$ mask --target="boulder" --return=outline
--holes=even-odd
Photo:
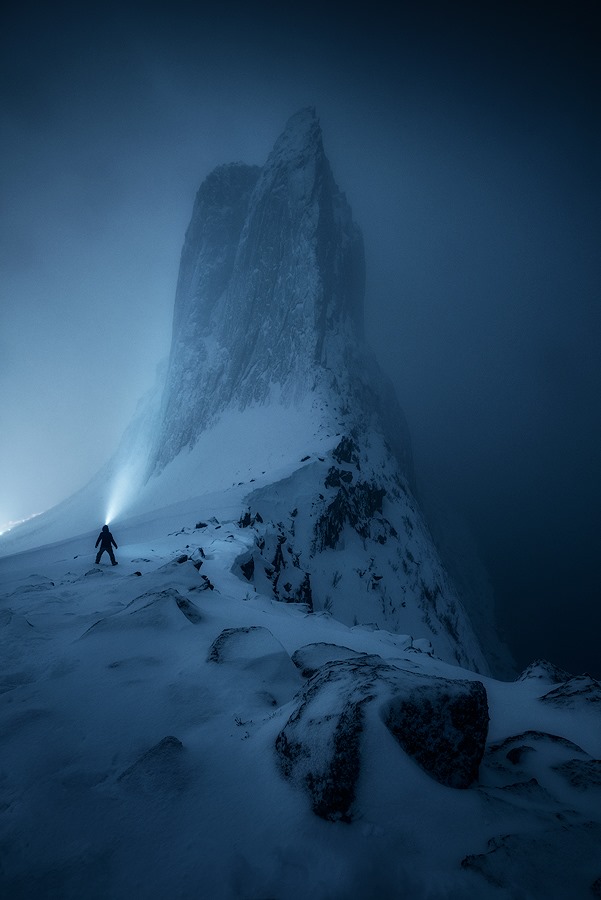
[[[573,708],[601,704],[601,683],[586,673],[582,675],[570,678],[558,687],[548,692],[540,698],[541,702],[560,707]]]
[[[292,661],[299,669],[304,678],[310,678],[326,663],[342,659],[346,660],[361,657],[365,657],[369,654],[339,645],[323,642],[317,642],[301,647],[292,654]]]
[[[430,775],[441,784],[456,788],[468,788],[476,779],[484,751],[488,728],[488,709],[486,692],[482,683],[477,681],[430,678],[426,683],[411,685],[391,698],[383,712],[385,723],[405,751]]]
[[[378,657],[369,656],[329,662],[322,666],[295,699],[295,708],[274,744],[283,775],[308,792],[314,813],[327,820],[352,821],[361,766],[363,734],[366,727],[385,726],[394,735],[401,749],[415,760],[428,775],[447,787],[466,788],[475,780],[484,751],[488,727],[488,709],[485,688],[479,681],[460,681],[418,674],[386,664]],[[376,709],[377,715],[366,715],[368,709]]]

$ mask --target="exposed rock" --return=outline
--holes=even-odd
[[[238,522],[238,527],[243,528],[249,527],[257,523],[262,523],[263,519],[258,512],[253,516],[248,508],[241,516]]]
[[[291,542],[292,534],[280,523],[277,527],[271,526],[265,528],[261,534],[257,533],[254,550],[243,552],[235,561],[232,570],[241,572],[244,578],[253,584],[258,592],[267,594],[282,602],[305,604],[309,610],[313,611],[313,598],[310,574],[300,567],[299,556]],[[253,520],[249,525],[255,524]]]
[[[238,564],[244,576],[248,581],[252,581],[254,576],[255,564],[254,559],[252,553],[250,553],[243,558],[238,558]]]
[[[523,672],[518,676],[517,681],[524,681],[532,679],[537,679],[552,684],[558,684],[566,681],[572,677],[568,672],[543,659],[538,659],[529,664]]]
[[[186,598],[181,595],[175,597],[177,606],[187,619],[193,624],[198,624],[203,620],[197,607]]]
[[[574,676],[556,688],[548,692],[540,698],[541,702],[552,704],[556,706],[572,708],[578,705],[601,704],[601,684],[589,675]]]
[[[314,813],[326,819],[349,821],[353,818],[357,784],[361,767],[362,734],[367,722],[366,711],[372,707],[379,715],[370,716],[369,727],[387,726],[405,751],[435,780],[452,787],[468,787],[477,775],[478,765],[483,754],[488,726],[488,712],[485,689],[480,682],[451,680],[414,674],[386,664],[378,657],[365,656],[352,660],[343,660],[327,663],[316,673],[296,699],[296,707],[276,740],[276,749],[282,773],[309,792]]]
[[[345,464],[353,465],[358,469],[360,468],[359,455],[359,448],[353,439],[348,436],[344,436],[336,447],[333,452],[334,459],[340,464],[347,463]]]
[[[588,790],[592,788],[597,789],[601,788],[601,760],[587,759],[589,760],[577,759],[571,759],[552,768],[565,778],[569,782],[571,786],[583,791]]]
[[[485,745],[488,728],[488,709],[486,692],[482,683],[477,681],[451,681],[436,678],[435,682],[413,687],[407,696],[392,697],[384,713],[384,721],[406,752],[414,758],[424,770],[442,784],[457,788],[467,788],[476,780]]]
[[[315,525],[313,551],[318,552],[326,548],[335,549],[338,545],[343,528],[347,524],[354,528],[361,537],[366,538],[370,535],[372,520],[376,513],[382,514],[382,501],[385,495],[385,490],[373,483],[357,482],[347,485],[340,483],[340,487],[335,496]]]
[[[314,813],[327,820],[351,821],[360,767],[360,750],[364,719],[363,705],[372,698],[374,672],[366,673],[368,677],[352,679],[347,671],[334,666],[343,664],[331,664],[313,678],[309,686],[297,700],[297,707],[276,739],[275,746],[282,774],[308,791]]]
[[[292,654],[292,660],[299,669],[304,678],[310,678],[323,666],[329,662],[360,657],[366,658],[368,654],[338,645],[320,642],[303,646]]]
[[[353,472],[346,470],[342,470],[335,467],[330,467],[330,468],[324,482],[324,486],[327,488],[334,488],[339,487],[343,484],[350,484],[353,479]]]

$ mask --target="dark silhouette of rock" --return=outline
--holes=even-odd
[[[476,780],[485,745],[488,728],[488,709],[486,692],[482,683],[477,681],[434,679],[435,684],[429,683],[413,687],[407,696],[393,697],[384,714],[384,721],[404,749],[425,771],[442,784],[456,788],[467,788]]]

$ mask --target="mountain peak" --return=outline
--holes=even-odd
[[[336,185],[323,149],[320,125],[313,107],[301,109],[289,119],[262,169],[247,166],[221,167],[206,178],[199,190],[183,250],[176,299],[169,369],[163,402],[162,425],[155,448],[153,470],[158,472],[185,447],[193,447],[203,430],[226,410],[270,401],[275,393],[287,404],[298,402],[331,376],[324,373],[336,368],[339,380],[349,363],[348,346],[362,346],[364,275],[362,239],[343,194]]]
[[[323,151],[321,127],[314,107],[306,107],[301,109],[289,118],[283,131],[274,146],[271,157],[295,157],[304,155],[312,151]]]
[[[254,532],[248,557],[237,561],[239,572],[255,591],[288,602],[306,602],[316,611],[327,611],[348,625],[367,623],[426,641],[441,658],[485,670],[487,665],[473,627],[442,564],[413,493],[410,440],[396,396],[365,343],[363,331],[364,267],[362,238],[346,198],[336,184],[324,151],[316,112],[309,107],[291,117],[262,169],[238,163],[219,167],[206,178],[198,191],[183,248],[175,303],[171,352],[164,383],[126,434],[117,454],[86,495],[93,502],[110,481],[112,493],[130,491],[129,510],[137,513],[194,497],[203,505],[209,492],[252,483],[243,495]]]

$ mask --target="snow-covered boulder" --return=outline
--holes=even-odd
[[[540,698],[541,702],[561,707],[574,707],[578,705],[601,704],[601,683],[587,674],[570,678],[558,687],[551,690]]]
[[[172,629],[179,630],[186,624],[198,625],[201,620],[201,614],[197,607],[175,588],[168,588],[164,590],[153,590],[146,592],[133,600],[122,610],[99,620],[86,630],[81,639],[97,637],[99,633],[110,632],[121,633],[128,629],[148,628],[159,631]]]
[[[377,656],[327,662],[312,678],[296,699],[295,708],[275,742],[279,764],[283,774],[309,793],[313,811],[325,820],[352,820],[363,759],[364,730],[386,727],[402,748],[429,775],[443,785],[467,788],[477,776],[478,766],[484,752],[488,726],[488,709],[485,688],[479,681],[460,681],[414,674],[386,664]]]
[[[326,663],[338,660],[345,660],[368,656],[365,652],[356,651],[349,648],[334,644],[320,642],[304,646],[300,648],[292,654],[292,660],[299,669],[303,677],[310,678]]]
[[[232,672],[241,692],[251,689],[263,697],[273,706],[280,705],[288,701],[300,687],[302,679],[298,670],[282,645],[267,628],[260,626],[250,626],[224,629],[210,646],[207,660],[225,667]]]
[[[601,843],[601,826],[596,822],[558,823],[552,827],[524,833],[504,834],[491,839],[486,852],[467,856],[462,862],[463,868],[483,876],[482,887],[488,894],[491,886],[501,890],[509,883],[516,886],[508,895],[503,891],[503,895],[518,898],[544,898],[548,900],[566,900],[572,898],[601,897],[601,863],[599,859],[599,847]]]
[[[516,681],[525,681],[533,679],[537,679],[550,684],[559,684],[566,681],[572,677],[568,672],[548,661],[543,659],[537,659],[528,665],[518,677]]]

